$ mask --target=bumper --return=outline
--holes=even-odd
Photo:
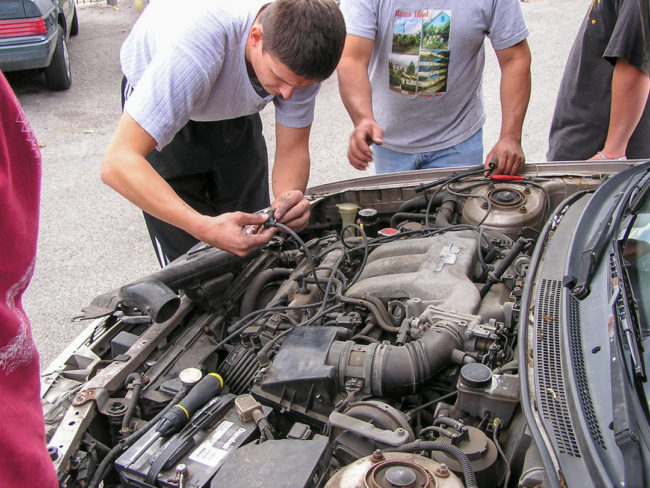
[[[43,36],[37,36],[18,38],[4,39],[0,39],[0,69],[4,72],[42,68],[49,66],[56,46],[57,36],[58,32],[56,30]]]

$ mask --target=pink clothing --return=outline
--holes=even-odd
[[[33,132],[11,88],[0,72],[0,487],[53,488],[58,486],[57,477],[46,448],[43,416],[40,399],[40,379],[38,354],[32,339],[31,328],[22,306],[22,295],[33,274],[36,250],[40,198],[41,160],[39,148]]]

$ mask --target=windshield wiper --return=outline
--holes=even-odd
[[[615,224],[617,220],[614,214],[624,193],[620,193],[614,196],[614,202],[606,218],[602,220],[597,229],[592,235],[585,249],[581,252],[579,274],[578,278],[572,289],[573,294],[579,299],[585,298],[589,294],[591,281],[595,272],[596,267],[600,261],[605,250],[612,237],[613,233],[617,227]]]
[[[636,303],[629,303],[634,300],[629,287],[629,283],[623,275],[625,272],[620,261],[621,257],[619,252],[615,252],[612,265],[615,267],[612,280],[614,286],[612,295],[610,299],[609,305],[612,312],[614,325],[616,330],[624,339],[626,347],[629,352],[633,372],[635,377],[644,382],[647,380],[643,351],[638,310]]]
[[[614,200],[607,214],[589,240],[580,257],[580,263],[578,277],[574,280],[567,279],[565,283],[570,283],[572,292],[577,299],[584,299],[590,293],[590,285],[597,266],[600,262],[604,253],[618,228],[623,217],[638,206],[649,185],[650,173],[647,171],[630,182],[624,190],[613,196]]]

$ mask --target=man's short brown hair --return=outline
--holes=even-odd
[[[297,75],[310,80],[321,81],[329,77],[337,66],[342,52],[346,34],[344,20],[337,4],[332,0],[277,0],[266,7],[259,18],[263,29],[263,50],[276,57]]]

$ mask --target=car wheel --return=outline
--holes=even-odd
[[[59,33],[56,47],[50,65],[45,68],[45,75],[48,87],[53,90],[65,90],[69,88],[71,84],[71,76],[70,61],[64,32],[61,26],[59,26]]]
[[[79,31],[79,27],[77,11],[75,5],[71,24],[70,30],[70,34],[71,36],[75,36],[77,35]]]

